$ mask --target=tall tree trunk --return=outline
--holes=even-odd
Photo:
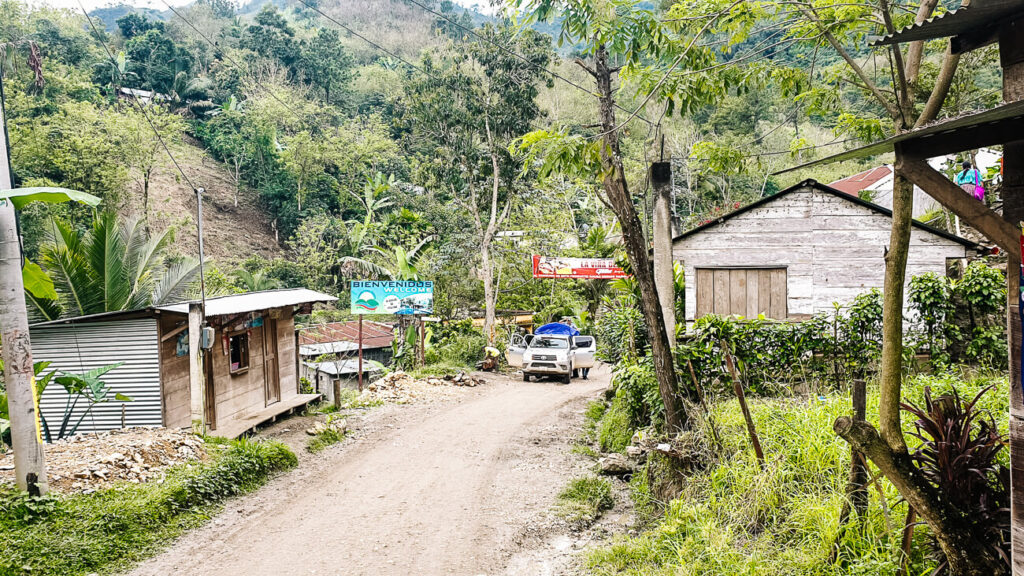
[[[883,289],[883,319],[879,411],[880,435],[892,450],[903,453],[907,450],[900,423],[900,410],[902,375],[904,285],[911,230],[911,216],[913,208],[913,183],[905,177],[902,171],[902,152],[897,148],[893,194],[893,208],[890,244],[885,255],[885,273]]]
[[[641,293],[641,307],[651,340],[653,361],[660,395],[665,406],[667,427],[674,432],[688,427],[688,416],[679,396],[672,351],[668,338],[654,279],[652,266],[642,224],[635,208],[624,173],[618,139],[618,127],[615,120],[614,93],[612,87],[612,76],[615,72],[609,65],[607,51],[603,45],[596,50],[594,75],[596,79],[600,101],[600,116],[605,147],[602,148],[602,160],[605,170],[603,185],[610,204],[619,221],[626,252]]]
[[[486,242],[481,245],[481,278],[483,282],[485,303],[484,327],[484,333],[489,345],[493,345],[495,338],[494,329],[496,318],[496,292],[494,284],[493,265],[490,252],[490,242]]]

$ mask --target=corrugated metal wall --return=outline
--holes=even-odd
[[[126,406],[126,425],[131,426],[160,426],[162,422],[159,355],[157,321],[153,318],[139,318],[105,322],[70,324],[35,327],[30,330],[34,361],[53,361],[47,369],[78,373],[120,362],[125,364],[102,377],[110,388],[110,402],[97,405],[81,424],[77,433],[110,430],[121,426],[122,405]],[[68,395],[60,385],[53,381],[40,399],[41,410],[55,437],[64,413]],[[80,400],[71,423],[76,422],[87,404]],[[133,398],[131,402],[124,403],[112,398],[116,392]]]

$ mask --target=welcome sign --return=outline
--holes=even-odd
[[[356,315],[379,314],[408,314],[427,315],[433,313],[433,281],[352,281],[351,286],[351,301],[350,312]]]

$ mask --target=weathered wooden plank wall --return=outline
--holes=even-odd
[[[780,305],[784,316],[807,315],[830,310],[834,301],[846,302],[871,288],[882,288],[884,273],[884,253],[889,241],[891,218],[866,207],[811,187],[805,187],[695,234],[677,240],[674,245],[674,257],[683,263],[686,276],[686,321],[693,321],[699,310],[719,310],[734,300],[722,292],[734,283],[730,277],[715,272],[712,287],[714,301],[709,303],[705,296],[705,281],[697,276],[696,268],[781,267],[786,279],[785,289],[772,294],[780,303],[771,305],[776,314]],[[963,245],[916,227],[912,231],[907,277],[930,271],[939,274],[945,273],[947,259],[966,257],[966,249]],[[757,285],[759,303],[762,279],[759,275]],[[751,280],[744,278],[744,290]]]

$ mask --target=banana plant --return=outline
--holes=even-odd
[[[100,198],[87,193],[59,187],[25,187],[0,191],[0,202],[6,201],[11,203],[15,210],[21,210],[31,202],[60,203],[74,201],[94,207],[100,203]],[[22,265],[22,276],[26,296],[38,309],[46,311],[56,315],[57,311],[54,303],[58,297],[53,281],[39,265],[24,258]]]

